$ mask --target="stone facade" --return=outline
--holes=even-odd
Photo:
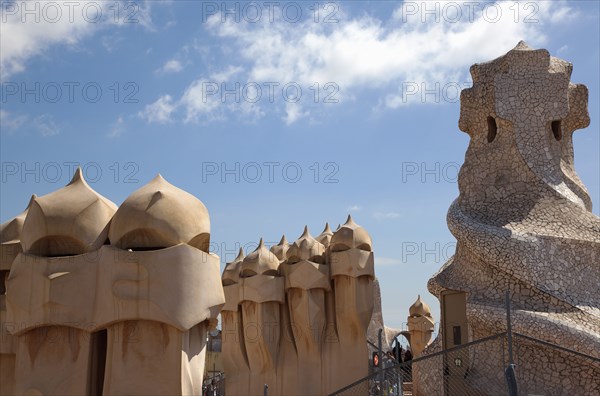
[[[462,92],[459,126],[471,139],[458,180],[460,194],[450,207],[447,218],[449,228],[458,241],[455,255],[428,282],[429,291],[441,299],[443,290],[453,290],[466,292],[466,307],[470,340],[505,331],[504,293],[508,290],[513,306],[513,330],[586,354],[600,357],[600,219],[591,212],[592,202],[574,167],[572,134],[575,130],[587,127],[590,123],[587,108],[588,91],[585,85],[570,83],[572,64],[552,56],[545,49],[533,50],[521,41],[513,50],[493,61],[472,66],[473,87]],[[543,379],[546,389],[562,389],[563,394],[597,394],[600,390],[600,368],[590,363],[576,374],[557,369],[557,365],[568,367],[571,357],[554,349],[549,351],[552,357],[533,361],[517,356],[528,363],[517,367],[520,378],[527,384]]]
[[[206,208],[197,198],[171,185],[159,176],[133,194],[119,207],[92,190],[78,169],[73,179],[66,187],[44,196],[33,198],[26,212],[1,226],[1,268],[7,276],[5,295],[0,296],[2,339],[0,375],[2,394],[37,395],[74,395],[97,394],[123,395],[176,394],[201,394],[207,331],[216,325],[216,319],[225,300],[220,281],[219,258],[208,252],[210,221]]]
[[[350,218],[334,233],[327,226],[322,234],[314,239],[306,228],[300,238],[290,245],[284,237],[279,244],[268,249],[261,242],[256,250],[243,258],[243,251],[238,258],[227,265],[222,277],[227,302],[222,313],[223,357],[226,379],[226,394],[231,395],[262,395],[264,384],[269,385],[269,394],[284,395],[320,395],[329,393],[368,375],[367,328],[371,319],[373,308],[374,257],[370,235]]]

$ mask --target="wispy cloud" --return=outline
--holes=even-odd
[[[307,110],[304,110],[300,104],[296,103],[285,103],[285,112],[284,121],[286,125],[290,125],[302,118],[306,117],[311,113]]]
[[[0,109],[0,125],[2,126],[2,130],[9,133],[12,133],[19,129],[27,120],[27,117],[23,115],[19,115],[15,116],[5,110]]]
[[[400,218],[401,216],[399,213],[395,212],[375,212],[373,215],[374,218],[378,220],[395,219]]]
[[[357,212],[361,210],[361,207],[357,205],[349,205],[347,209],[348,212]]]
[[[179,100],[175,100],[169,95],[164,95],[152,104],[146,106],[138,115],[149,123],[166,123],[174,120],[174,115],[179,112],[184,115],[184,123],[198,123],[222,119],[227,115],[233,115],[247,122],[251,122],[260,118],[265,114],[259,107],[253,103],[242,100],[236,100],[235,94],[233,99],[224,102],[223,97],[220,91],[224,88],[223,82],[231,78],[243,70],[239,67],[231,66],[206,77],[202,77],[192,82],[187,88]]]
[[[60,126],[55,122],[54,117],[50,114],[44,114],[31,118],[25,115],[15,115],[5,110],[0,110],[0,122],[3,132],[6,132],[10,134],[23,132],[27,133],[34,132],[44,137],[51,137],[59,134],[61,130]]]
[[[133,3],[123,0],[111,2],[101,2],[90,0],[84,0],[76,2],[54,2],[49,6],[44,2],[37,1],[25,2],[1,2],[2,18],[0,40],[0,74],[4,80],[10,76],[24,71],[28,62],[33,58],[42,54],[50,47],[60,45],[75,47],[84,39],[89,37],[99,31],[111,26],[127,26],[140,25],[149,30],[153,30],[150,8],[150,2],[144,1]],[[114,47],[107,42],[102,43],[108,51]],[[122,12],[115,12],[118,8]]]
[[[116,121],[112,124],[110,128],[110,132],[108,133],[108,137],[112,138],[116,138],[120,136],[124,133],[126,129],[124,120],[122,116],[119,116]]]
[[[573,11],[563,2],[535,2],[535,18],[527,21],[522,14],[515,23],[515,1],[499,1],[494,3],[499,11],[500,18],[492,20],[481,12],[472,18],[464,17],[457,21],[417,14],[403,21],[404,3],[387,19],[380,19],[367,15],[351,17],[340,11],[339,22],[330,24],[316,23],[311,18],[297,23],[290,23],[280,18],[273,21],[263,17],[258,23],[239,21],[216,14],[207,19],[206,28],[225,49],[220,55],[227,58],[227,66],[224,70],[239,69],[239,73],[221,79],[230,89],[236,82],[242,85],[248,83],[277,82],[282,85],[292,82],[303,86],[305,94],[316,84],[334,83],[339,87],[338,100],[353,99],[364,90],[377,90],[381,98],[373,111],[419,103],[441,103],[446,98],[436,99],[430,95],[426,101],[422,94],[409,94],[408,90],[438,89],[440,97],[447,93],[447,85],[452,83],[452,93],[458,101],[458,91],[466,85],[470,79],[467,72],[471,64],[495,58],[512,48],[522,39],[535,46],[545,43],[549,25],[559,23],[562,15],[572,17]],[[228,106],[229,102],[221,100],[212,103],[198,102],[197,97],[207,94],[200,84],[203,80],[193,80],[179,102],[186,109],[184,121],[228,119],[223,114],[238,112],[238,106]],[[281,115],[282,121],[288,125],[310,116],[312,110],[323,103],[295,102],[280,100],[279,103],[259,102],[249,106],[259,113],[266,111]],[[339,10],[350,6],[346,3],[340,3]],[[524,2],[518,5],[524,15]],[[462,15],[470,15],[465,8]],[[218,72],[212,75],[221,77]]]
[[[398,265],[402,264],[402,260],[396,258],[382,257],[376,257],[375,260],[375,264],[378,265]]]
[[[164,95],[152,104],[146,106],[144,110],[139,112],[138,115],[149,123],[158,123],[162,124],[167,123],[171,121],[171,115],[176,108],[176,105],[170,95]]]
[[[155,72],[165,74],[177,73],[183,70],[184,68],[182,64],[179,60],[173,59],[166,61],[166,63]]]
[[[33,125],[37,130],[43,137],[49,137],[57,135],[60,133],[60,129],[56,124],[52,115],[46,114],[36,117],[33,121]]]
[[[202,77],[194,81],[190,84],[178,103],[185,109],[185,122],[199,122],[203,120],[211,120],[222,119],[225,115],[227,107],[239,110],[242,102],[235,97],[229,99],[229,102],[223,100],[223,83],[239,73],[242,69],[241,67],[229,66],[223,70],[212,74],[207,77]]]
[[[125,40],[124,37],[116,34],[112,34],[110,35],[105,35],[100,38],[100,42],[107,52],[113,52],[117,47],[121,43]]]

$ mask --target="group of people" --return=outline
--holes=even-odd
[[[410,362],[413,358],[410,348],[404,349],[401,345],[397,344],[396,344],[388,354],[391,357],[399,363]],[[400,349],[398,353],[398,348]]]
[[[410,348],[404,349],[400,344],[396,344],[389,353],[394,360],[400,364],[405,363],[402,367],[402,372],[403,382],[410,382],[412,379],[412,362],[413,357]]]
[[[223,395],[223,384],[224,378],[216,379],[218,378],[213,378],[208,381],[207,379],[203,385],[202,392],[202,396],[219,396]]]
[[[395,371],[395,374],[386,376],[385,379],[381,380],[376,376],[374,377],[369,390],[369,396],[398,396],[402,394],[403,384],[401,383],[412,382],[412,361],[413,357],[410,348],[404,349],[401,345],[397,344],[386,354],[390,361],[394,361],[400,364],[399,371]]]

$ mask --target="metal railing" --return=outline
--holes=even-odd
[[[477,395],[488,394],[493,395],[506,394],[506,383],[504,379],[504,369],[506,361],[506,333],[501,333],[496,335],[408,361],[382,369],[333,393],[332,395],[390,395],[420,394],[427,395]],[[472,364],[477,361],[477,365]]]
[[[516,378],[520,395],[600,395],[600,358],[592,356],[542,340],[514,332],[513,337],[513,348],[515,352]],[[541,361],[547,369],[544,373],[536,369]]]
[[[210,379],[206,379],[203,384],[202,395],[205,396],[225,396],[225,383],[226,377],[222,372],[221,374]]]
[[[529,336],[512,331],[510,299],[506,296],[507,321],[506,331],[468,343],[398,364],[396,360],[389,358],[378,349],[382,364],[371,374],[333,393],[330,395],[409,396],[455,396],[506,395],[510,396],[527,395],[600,395],[600,358]]]

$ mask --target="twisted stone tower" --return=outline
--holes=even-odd
[[[552,56],[545,49],[533,50],[521,41],[512,51],[490,62],[471,66],[473,87],[462,92],[459,126],[471,139],[458,180],[460,194],[450,207],[447,218],[449,228],[458,241],[455,255],[429,281],[428,290],[442,300],[444,291],[465,292],[468,338],[475,339],[505,331],[504,292],[509,291],[513,307],[513,329],[518,332],[587,354],[600,357],[600,219],[591,212],[591,199],[574,169],[572,133],[589,125],[587,106],[588,91],[584,85],[570,83],[572,64]],[[533,388],[536,381],[544,382],[547,388],[582,393],[600,389],[600,379],[569,371],[569,357],[550,350],[546,359],[523,360],[518,372]],[[552,374],[556,364],[567,367],[560,375]],[[567,381],[570,388],[565,388],[561,382]],[[441,333],[453,330],[445,327]]]

